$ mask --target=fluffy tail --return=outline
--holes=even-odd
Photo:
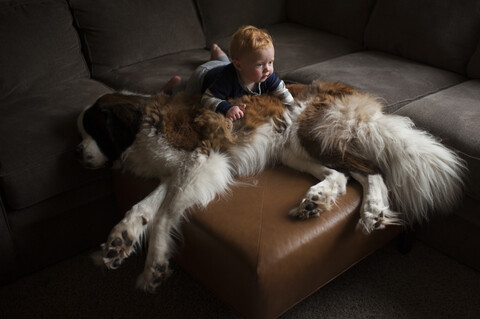
[[[324,149],[335,147],[344,151],[352,145],[382,170],[385,182],[390,193],[390,203],[393,209],[402,213],[403,218],[407,224],[411,225],[428,219],[430,212],[448,212],[462,198],[464,185],[463,181],[466,170],[465,165],[458,155],[440,143],[431,135],[414,127],[413,123],[409,118],[400,116],[383,114],[381,104],[369,95],[357,93],[338,100],[330,109],[318,129],[317,134],[323,141]]]
[[[463,162],[456,153],[444,146],[431,135],[424,131],[417,129],[409,118],[395,115],[380,114],[361,124],[357,133],[358,140],[362,146],[369,154],[369,158],[374,159],[383,172],[386,185],[391,195],[390,201],[394,209],[402,213],[407,224],[419,223],[428,219],[430,212],[448,212],[462,198],[464,186],[463,180],[466,170]]]

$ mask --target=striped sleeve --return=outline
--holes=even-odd
[[[232,105],[224,100],[216,97],[217,96],[214,96],[210,89],[207,89],[202,96],[201,100],[201,104],[210,109],[216,112],[219,112],[225,115],[228,111],[234,105]]]
[[[292,105],[294,101],[293,97],[286,87],[284,81],[282,80],[281,79],[277,87],[272,91],[272,95],[276,96],[277,97],[284,102],[284,104],[288,105]]]

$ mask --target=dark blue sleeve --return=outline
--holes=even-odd
[[[226,116],[227,113],[229,109],[233,107],[234,106],[225,101],[223,101],[217,106],[216,111],[217,112],[219,112]]]
[[[233,105],[227,102],[226,99],[231,97],[235,97],[235,83],[239,81],[237,81],[237,75],[232,63],[223,68],[223,70],[217,74],[215,79],[208,88],[215,98],[223,100],[218,106],[217,104],[216,111],[226,115],[229,109],[233,107]]]

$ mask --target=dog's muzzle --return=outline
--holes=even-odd
[[[89,150],[85,145],[86,144],[82,143],[75,148],[74,153],[75,157],[85,168],[94,169],[111,166],[110,161],[95,147],[93,150],[91,146]]]

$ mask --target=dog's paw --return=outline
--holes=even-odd
[[[129,234],[127,230],[123,229],[122,231],[121,227],[116,227],[112,232],[109,237],[109,239],[106,243],[102,245],[103,251],[103,261],[105,265],[108,269],[117,269],[127,257],[131,254],[133,250],[134,242]]]
[[[394,212],[390,211],[389,207],[375,203],[370,202],[366,203],[361,214],[361,217],[357,225],[357,228],[360,228],[365,234],[369,234],[376,230],[383,229],[388,225],[401,225],[402,221],[398,218],[398,214]]]
[[[363,216],[360,218],[357,227],[361,229],[365,234],[369,234],[376,230],[385,228],[386,227],[383,213],[378,214],[380,215],[375,215],[369,212],[364,212]]]
[[[147,267],[141,276],[137,279],[137,287],[147,292],[151,293],[155,293],[160,285],[174,272],[169,267],[169,262],[161,263],[153,265],[155,266]]]
[[[290,211],[289,214],[292,217],[303,220],[309,219],[318,216],[323,212],[330,209],[333,203],[333,199],[330,195],[325,193],[321,191],[315,190],[316,191],[311,191],[307,194],[298,207]]]

